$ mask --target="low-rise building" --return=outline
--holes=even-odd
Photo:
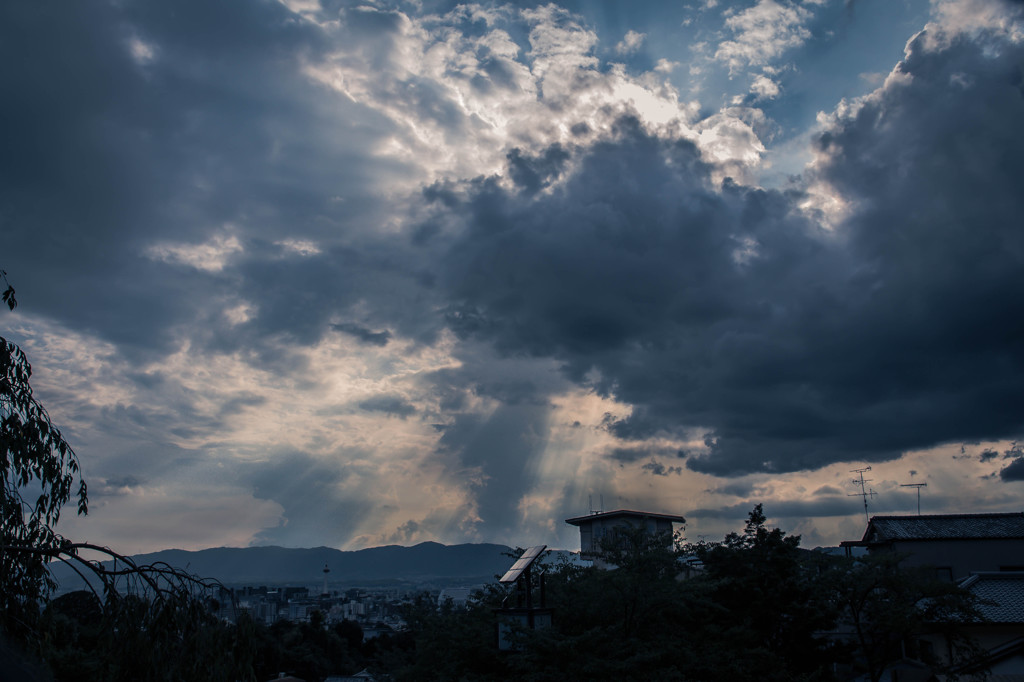
[[[594,562],[595,566],[602,568],[611,568],[601,559],[600,552],[602,540],[620,530],[627,529],[642,529],[650,535],[665,535],[667,543],[671,543],[675,524],[684,524],[686,519],[682,516],[629,510],[616,510],[607,512],[595,512],[588,515],[566,519],[566,523],[579,527],[581,546],[581,557]]]
[[[934,566],[941,576],[951,580],[960,580],[973,572],[990,571],[1024,571],[1024,512],[1005,513],[953,514],[914,516],[875,516],[871,518],[861,540],[840,543],[849,556],[856,547],[865,547],[870,552],[894,552],[906,555],[902,566]]]
[[[975,620],[959,620],[954,623],[956,633],[973,639],[983,656],[957,672],[969,677],[972,673],[990,670],[992,682],[1024,682],[1024,512],[871,517],[861,540],[840,543],[849,558],[859,549],[874,553],[895,553],[901,556],[900,567],[933,567],[940,577],[957,582],[977,597],[982,618]],[[903,682],[921,682],[939,679],[932,672],[938,664],[948,665],[953,658],[953,643],[948,634],[923,633],[904,644],[904,658],[887,669],[887,679]]]

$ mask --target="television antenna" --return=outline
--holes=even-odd
[[[920,493],[922,487],[927,487],[927,483],[913,483],[911,484],[900,484],[900,487],[912,487],[917,489],[917,512],[919,516],[921,515],[920,508]]]
[[[859,477],[851,481],[855,484],[859,484],[862,492],[849,494],[847,496],[860,496],[863,500],[865,517],[866,523],[869,523],[868,510],[868,498],[878,494],[872,489],[864,487],[866,483],[871,482],[872,479],[864,479],[864,473],[871,470],[870,466],[859,469],[851,470],[851,473],[858,473]]]

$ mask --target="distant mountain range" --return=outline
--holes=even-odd
[[[512,551],[508,546],[493,544],[464,544],[448,546],[433,542],[425,542],[411,547],[393,545],[353,551],[345,551],[324,547],[301,549],[275,547],[217,548],[194,551],[172,549],[131,557],[140,565],[161,562],[199,576],[216,579],[227,585],[315,585],[322,583],[325,564],[330,570],[328,580],[331,585],[363,586],[397,584],[469,584],[490,582],[510,568],[516,558],[504,554]],[[80,580],[65,566],[55,566],[53,572],[64,591]],[[558,554],[570,554],[559,549]]]

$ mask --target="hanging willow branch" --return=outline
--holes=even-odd
[[[63,508],[73,501],[80,516],[88,512],[88,496],[78,457],[31,391],[32,368],[18,345],[0,337],[0,639],[12,639],[24,650],[50,663],[56,673],[65,661],[65,675],[80,678],[86,663],[97,680],[166,680],[204,682],[211,679],[253,680],[250,622],[242,618],[237,627],[219,621],[210,591],[223,587],[219,581],[202,578],[162,562],[144,565],[101,545],[71,542],[54,531]],[[49,599],[57,585],[50,568],[57,562],[69,567],[91,592],[66,597],[85,597],[95,621],[78,626],[94,628],[88,638],[67,629],[59,599]],[[13,311],[17,305],[14,290],[1,269],[2,301]],[[92,552],[106,561],[84,558],[81,552]]]
[[[239,616],[231,591],[231,614],[237,625],[219,619],[220,604],[215,596],[228,592],[219,581],[198,576],[163,562],[144,564],[94,543],[66,543],[58,549],[7,545],[0,546],[5,554],[26,556],[67,565],[81,579],[88,591],[67,594],[79,604],[88,604],[94,615],[78,625],[94,634],[69,636],[60,619],[69,617],[59,597],[48,604],[40,617],[38,651],[42,659],[56,661],[73,657],[64,674],[76,672],[78,658],[86,651],[97,679],[122,680],[164,680],[204,682],[209,679],[254,680],[255,641],[252,620]],[[96,553],[107,560],[87,559],[79,554],[85,551]]]
[[[0,552],[41,557],[47,562],[58,561],[68,566],[80,577],[88,588],[99,598],[96,581],[106,595],[139,596],[154,604],[175,602],[185,598],[194,598],[217,588],[227,590],[219,580],[201,577],[163,562],[140,564],[130,557],[118,553],[106,547],[88,543],[74,543],[65,541],[58,547],[43,547],[20,545],[0,545]],[[107,567],[102,561],[86,559],[78,554],[82,550],[87,550],[106,556],[113,566]]]
[[[84,515],[88,510],[87,486],[81,477],[78,457],[51,420],[45,408],[35,399],[29,382],[32,370],[26,356],[16,344],[0,337],[0,477],[0,624],[1,629],[22,639],[29,637],[40,604],[56,587],[46,564],[70,544],[53,530],[64,506],[76,497],[78,513]],[[32,552],[14,551],[14,548],[35,548]]]

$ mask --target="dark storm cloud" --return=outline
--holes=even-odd
[[[436,307],[420,255],[399,243],[369,234],[349,234],[347,226],[339,225],[335,235],[327,235],[328,241],[339,238],[352,241],[351,245],[327,249],[321,254],[291,258],[251,256],[239,263],[235,272],[241,279],[242,291],[257,291],[258,314],[244,324],[229,326],[221,322],[208,341],[210,347],[232,349],[251,345],[274,352],[278,349],[272,342],[277,335],[300,345],[313,345],[330,330],[347,334],[367,345],[384,347],[396,336],[427,343],[434,340],[443,323],[434,311]],[[331,323],[332,318],[347,317],[357,305],[371,308],[367,318],[360,323],[349,322]]]
[[[614,448],[608,455],[609,459],[621,463],[633,463],[646,458],[649,454],[648,449],[641,447],[635,448]]]
[[[679,466],[666,466],[662,463],[652,458],[650,461],[641,466],[642,470],[656,476],[662,476],[666,477],[672,474],[681,475],[683,469]]]
[[[365,327],[352,323],[331,324],[331,326],[334,330],[345,333],[354,337],[363,343],[383,347],[391,340],[391,333],[387,330],[375,332]]]
[[[836,497],[826,496],[819,499],[811,500],[763,501],[765,514],[772,518],[802,518],[848,516],[859,511],[857,501],[852,501],[846,497]],[[685,517],[695,519],[705,518],[728,519],[744,519],[759,501],[751,501],[724,507],[700,509],[687,512]]]
[[[1019,342],[1024,328],[1024,283],[1019,276],[1024,260],[1024,232],[1019,228],[1024,202],[1018,186],[1024,174],[1024,91],[1020,88],[1024,48],[983,35],[976,41],[961,37],[941,52],[924,49],[924,34],[908,45],[909,55],[899,70],[911,78],[889,89],[820,141],[834,160],[823,169],[826,177],[845,195],[863,207],[846,228],[850,247],[860,263],[859,284],[865,293],[851,318],[850,342],[880,348],[870,387],[892,416],[901,418],[879,433],[891,442],[907,448],[942,441],[1008,438],[1020,433],[1022,398],[1019,388],[1024,354]],[[954,106],[938,110],[933,103],[943,97]]]
[[[530,464],[542,452],[547,441],[549,426],[549,412],[546,406],[526,405],[500,406],[494,413],[486,417],[475,414],[459,414],[451,425],[445,428],[439,444],[439,453],[452,471],[463,478],[477,479],[474,491],[482,530],[490,537],[501,536],[516,527],[519,514],[518,506],[522,496],[531,490],[534,479]]]
[[[710,280],[718,273],[729,280],[730,217],[722,202],[706,187],[705,171],[693,146],[687,143],[667,144],[644,136],[629,119],[623,120],[617,141],[600,143],[582,158],[582,167],[555,192],[524,203],[489,180],[481,181],[467,204],[469,228],[447,255],[444,282],[461,305],[462,315],[451,323],[459,333],[485,335],[510,352],[523,350],[538,355],[565,355],[570,373],[581,376],[606,352],[622,349],[629,341],[655,337],[676,318],[692,313],[711,322],[728,314]],[[672,291],[693,291],[693,295],[673,306]],[[673,229],[684,219],[690,231]]]
[[[101,497],[121,496],[127,494],[129,489],[144,485],[147,481],[130,475],[106,479],[99,485],[90,485],[88,490],[90,498],[95,499]]]
[[[395,532],[388,537],[387,543],[410,544],[413,539],[420,530],[420,524],[414,520],[410,519],[396,528]]]
[[[238,414],[250,407],[257,407],[263,405],[267,402],[267,397],[246,391],[243,391],[227,397],[221,404],[218,413],[219,418]]]
[[[519,149],[513,149],[507,156],[509,176],[526,194],[533,194],[550,184],[561,172],[570,157],[569,153],[560,145],[556,144],[546,149],[542,155],[532,156],[525,154]]]
[[[807,406],[818,407],[814,396],[790,395],[785,402],[771,398],[771,391],[787,393],[790,367],[800,367],[807,342],[792,327],[806,307],[825,307],[832,303],[837,257],[810,225],[792,217],[791,199],[779,193],[748,190],[729,183],[722,194],[714,191],[697,150],[687,142],[668,143],[648,137],[629,119],[622,120],[616,138],[579,153],[576,172],[551,192],[528,202],[516,201],[491,181],[480,181],[465,206],[469,228],[448,255],[445,284],[464,313],[450,321],[458,334],[488,338],[503,352],[553,356],[562,361],[567,376],[581,382],[596,367],[595,389],[635,405],[633,417],[609,424],[616,436],[640,439],[659,431],[694,425],[718,428],[720,443],[731,419],[736,431],[771,429],[799,438]],[[739,255],[754,244],[759,254],[745,262]],[[731,468],[761,468],[761,460]]]
[[[685,455],[671,448],[642,445],[638,446],[624,447],[614,448],[608,453],[607,457],[612,460],[621,463],[633,463],[649,457],[653,459],[657,456],[681,458]]]
[[[756,483],[740,481],[736,481],[705,490],[706,493],[731,495],[737,497],[747,497],[755,494],[757,488]]]
[[[416,408],[410,403],[399,396],[386,395],[366,399],[358,403],[358,407],[363,410],[373,412],[380,412],[392,416],[399,417],[403,419],[416,413]]]
[[[666,477],[686,467],[719,474],[810,469],[838,460],[879,460],[940,442],[1010,437],[1020,430],[1024,234],[1021,229],[1023,46],[962,39],[931,53],[917,39],[902,70],[913,78],[889,87],[828,128],[819,145],[825,158],[816,170],[849,200],[853,215],[832,234],[797,210],[803,194],[711,182],[711,167],[693,143],[654,137],[628,116],[608,135],[582,121],[570,127],[580,143],[534,149],[521,139],[506,156],[505,176],[458,180],[458,170],[435,169],[442,178],[418,194],[409,189],[423,173],[414,143],[404,162],[380,150],[415,141],[402,125],[440,134],[460,157],[481,121],[466,114],[441,81],[402,70],[409,47],[409,21],[399,13],[330,2],[320,18],[338,21],[328,30],[298,19],[279,3],[184,0],[175,3],[1,4],[0,85],[11,101],[1,109],[0,224],[24,309],[113,344],[118,363],[183,352],[201,371],[212,353],[241,360],[266,373],[288,374],[290,390],[303,391],[324,379],[311,370],[308,348],[339,331],[364,345],[358,351],[382,356],[412,343],[433,343],[447,325],[458,339],[437,351],[452,356],[445,369],[416,376],[432,399],[413,405],[396,393],[358,403],[362,410],[437,423],[440,441],[434,457],[463,491],[489,537],[515,529],[547,445],[553,401],[574,383],[632,406],[631,415],[602,425],[622,442],[609,457],[632,472]],[[231,387],[192,388],[165,369],[139,369],[128,376],[137,397],[83,403],[75,418],[93,425],[91,449],[108,451],[98,474],[114,492],[120,471],[150,482],[189,466],[234,479],[231,415],[267,404],[261,396]],[[282,505],[285,526],[263,532],[261,542],[343,545],[375,506],[351,491],[354,458],[283,452],[240,477],[262,498]],[[471,87],[492,92],[526,85],[515,61],[480,47]],[[308,70],[340,64],[369,78],[365,94],[349,97],[312,78]],[[705,444],[681,455],[647,446],[652,435],[694,439],[693,427],[708,429]],[[434,531],[454,521],[426,517],[396,527],[396,540]],[[578,512],[587,493],[576,480],[562,487],[563,513]],[[618,465],[588,476],[611,492]],[[519,46],[527,45],[528,20],[508,29]],[[466,15],[460,30],[480,34],[489,28]],[[759,488],[731,488],[737,496],[756,498]],[[193,451],[169,444],[205,441]],[[1001,476],[1015,477],[1016,458]]]
[[[709,428],[706,451],[691,453],[688,467],[718,474],[809,469],[837,461],[878,461],[939,443],[1010,437],[1021,431],[1024,318],[1024,233],[1019,228],[1024,199],[1017,186],[1024,175],[1024,99],[1020,86],[1024,46],[1002,43],[997,50],[962,38],[943,50],[926,52],[918,39],[900,70],[912,77],[869,98],[856,115],[839,119],[820,140],[827,158],[818,171],[851,202],[855,213],[833,233],[821,230],[794,210],[800,194],[726,184],[719,193],[710,188],[707,169],[690,143],[654,140],[625,118],[613,138],[572,153],[576,170],[560,184],[525,201],[538,181],[528,176],[511,193],[490,179],[478,179],[455,207],[467,225],[448,253],[440,282],[453,300],[448,322],[461,337],[486,339],[506,354],[552,356],[562,362],[566,376],[633,405],[631,417],[608,424],[613,435],[637,440],[687,427]]]
[[[19,67],[2,70],[0,89],[18,96],[0,112],[0,126],[12,132],[0,141],[0,216],[11,261],[4,266],[14,275],[33,310],[116,342],[124,353],[158,351],[177,341],[170,331],[240,290],[250,292],[260,305],[248,331],[286,331],[306,340],[324,333],[331,309],[342,309],[354,299],[338,293],[317,296],[315,311],[305,296],[324,288],[322,278],[311,288],[311,274],[329,277],[338,290],[357,285],[343,275],[356,270],[342,258],[318,268],[274,258],[258,249],[287,225],[293,237],[317,240],[326,234],[365,229],[379,209],[369,200],[371,184],[397,164],[373,160],[370,150],[376,135],[390,129],[386,120],[312,82],[301,73],[304,64],[330,48],[321,29],[298,20],[278,3],[185,2],[168,5],[159,2],[80,4],[65,8],[7,2],[0,11],[5,37],[0,44],[0,58]],[[234,230],[245,249],[238,273],[154,262],[146,250],[162,242],[200,246],[221,228]],[[259,342],[261,336],[230,331],[210,313],[199,341],[233,349]],[[31,270],[16,270],[18,262],[32,262]],[[339,116],[349,127],[338,130]]]
[[[95,486],[98,494],[118,495],[124,492],[126,487],[159,485],[168,480],[174,480],[193,469],[207,467],[211,462],[210,451],[203,449],[187,449],[169,442],[170,438],[162,433],[153,434],[120,421],[102,421],[91,437],[75,443],[80,452],[86,450],[103,453],[103,459],[93,457],[83,464],[83,471],[89,486],[90,497]],[[232,478],[231,474],[216,470],[213,477]]]
[[[569,384],[553,371],[538,371],[538,366],[548,369],[546,364],[533,359],[504,359],[498,363],[491,350],[465,344],[459,348],[460,367],[440,369],[430,375],[431,391],[440,398],[443,411],[465,412],[469,396],[489,398],[509,406],[528,405],[550,408],[549,396],[565,390]]]
[[[1024,480],[1024,457],[1021,457],[1014,460],[999,471],[1000,478],[1004,481],[1017,481]]]
[[[141,387],[148,384],[149,390],[136,392],[134,402],[122,402],[100,407],[83,400],[79,404],[79,418],[87,419],[106,435],[116,435],[124,438],[128,447],[141,447],[145,442],[166,440],[173,443],[177,438],[190,439],[225,430],[231,418],[251,408],[257,408],[268,403],[265,396],[249,391],[218,390],[218,387],[210,387],[199,400],[196,391],[171,378],[164,377],[161,381],[138,382]],[[207,400],[215,406],[212,410],[203,404]],[[150,442],[145,446],[148,451],[155,444]]]
[[[252,485],[255,497],[276,502],[283,508],[281,525],[264,529],[256,537],[253,544],[264,544],[288,546],[340,546],[350,540],[359,522],[374,511],[373,501],[338,493],[338,487],[356,473],[345,461],[344,452],[331,459],[320,459],[303,452],[276,453],[269,461],[253,464],[245,477],[247,482]]]

